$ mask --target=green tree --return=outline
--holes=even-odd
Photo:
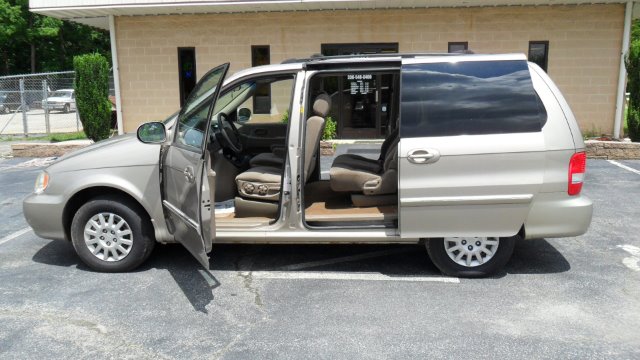
[[[12,65],[12,61],[10,51],[10,47],[8,46],[17,34],[24,29],[26,23],[22,15],[20,7],[12,4],[5,0],[0,0],[0,52],[2,55],[2,72],[8,74]]]
[[[28,0],[0,0],[0,75],[17,74],[31,72],[56,71],[70,70],[73,65],[73,56],[81,54],[97,52],[110,59],[110,45],[108,31],[92,28],[84,25],[44,16],[30,12],[28,6]]]
[[[633,20],[631,30],[631,39],[632,41],[638,39],[640,39],[640,19],[635,19],[637,20]]]
[[[325,125],[322,138],[324,140],[330,140],[335,139],[337,132],[337,125],[336,121],[333,120],[331,116],[327,116],[326,118]]]
[[[108,62],[104,56],[98,53],[75,56],[73,60],[74,68],[76,75],[74,87],[76,96],[76,102],[77,108],[83,127],[85,133],[87,137],[95,141],[99,141],[107,138],[110,132],[111,104],[108,98],[109,85],[108,87],[109,66]]]
[[[627,124],[629,136],[632,141],[636,142],[640,142],[640,39],[634,39],[627,54],[625,63],[628,74],[627,81],[627,90],[630,94],[627,112]]]

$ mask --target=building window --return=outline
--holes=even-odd
[[[270,114],[271,110],[271,87],[270,83],[257,84],[256,92],[253,98],[253,114]],[[267,45],[256,45],[251,47],[251,66],[257,66],[266,65],[270,64],[270,47]]]
[[[196,63],[195,48],[191,47],[178,47],[178,58],[179,74],[180,106],[182,107],[196,84]]]
[[[529,41],[528,57],[529,61],[533,62],[540,66],[543,70],[547,71],[548,59],[549,45],[549,41]]]
[[[448,45],[448,53],[460,53],[464,52],[468,50],[468,42],[449,42]]]
[[[397,43],[341,43],[337,44],[321,44],[321,55],[328,56],[352,55],[363,54],[393,53],[397,53],[399,48]]]

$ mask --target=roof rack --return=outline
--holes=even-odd
[[[467,50],[465,51],[450,53],[385,53],[363,54],[343,55],[327,56],[318,54],[314,54],[307,58],[293,58],[282,61],[282,64],[297,63],[302,63],[317,62],[329,60],[334,60],[358,58],[386,58],[391,57],[408,58],[412,58],[430,56],[455,56],[476,54],[472,51]]]

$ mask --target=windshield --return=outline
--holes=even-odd
[[[190,114],[191,112],[204,105],[208,105],[210,99],[215,92],[221,76],[221,72],[213,72],[215,73],[208,74],[198,83],[196,87],[193,91],[189,96],[184,107],[183,113],[186,115]]]
[[[173,124],[172,123],[176,118],[179,113],[179,111],[177,111],[172,114],[164,120],[162,122],[165,126],[169,126]]]
[[[245,100],[252,95],[253,92],[251,91],[255,89],[255,82],[251,81],[240,85],[221,95],[216,102],[213,114],[216,115],[221,111],[223,111],[226,113],[227,108],[232,102],[237,103],[237,105],[241,104]]]
[[[71,98],[71,92],[56,91],[51,94],[51,97]]]

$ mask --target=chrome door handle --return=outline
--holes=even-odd
[[[191,167],[186,167],[183,171],[183,173],[187,181],[191,183],[192,182],[193,182],[195,178]]]
[[[429,149],[415,149],[410,151],[409,150],[407,157],[409,162],[416,164],[427,164],[435,162],[440,158],[440,154],[437,150]]]

